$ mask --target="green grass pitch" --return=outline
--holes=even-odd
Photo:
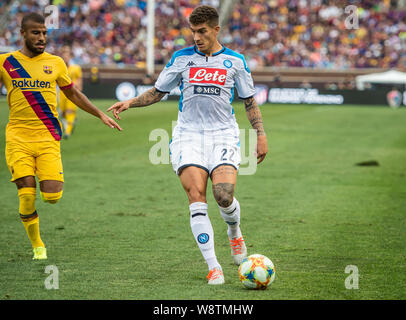
[[[220,216],[209,186],[208,191],[209,214],[214,228],[216,253],[225,273],[226,285],[213,287],[206,284],[207,267],[194,240],[190,229],[187,198],[170,164],[152,165],[149,159],[149,151],[156,142],[148,140],[152,129],[163,128],[170,134],[172,123],[177,117],[177,102],[165,102],[149,107],[125,112],[120,123],[124,132],[113,131],[91,116],[80,110],[76,129],[71,139],[61,142],[65,181],[63,199],[56,205],[44,204],[36,197],[42,237],[48,248],[48,261],[32,261],[32,249],[18,215],[18,200],[15,186],[9,182],[10,177],[4,158],[4,133],[8,115],[7,103],[2,99],[0,106],[0,145],[3,155],[0,164],[0,299],[261,299],[406,299],[406,107],[395,110],[386,107],[265,105],[261,107],[270,149],[265,161],[258,166],[256,175],[239,175],[236,191],[242,210],[242,228],[250,254],[260,253],[269,257],[276,265],[276,280],[267,291],[251,291],[243,288],[231,259],[225,225]],[[44,271],[47,265],[57,266],[59,273],[59,289],[46,290],[44,282],[49,275]],[[358,289],[346,289],[345,282],[350,273],[344,272],[348,265],[355,265],[359,271]],[[235,112],[241,128],[250,128],[242,103],[235,103]],[[98,100],[96,105],[105,111],[114,101]],[[356,166],[357,162],[376,160],[379,166]]]

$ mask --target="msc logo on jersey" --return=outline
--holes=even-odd
[[[204,244],[208,242],[209,240],[209,235],[206,233],[202,233],[198,235],[197,238],[198,242],[202,244]]]
[[[220,96],[220,88],[212,86],[201,86],[195,85],[194,88],[194,94],[200,94],[213,95]]]
[[[44,73],[49,74],[53,73],[52,72],[52,66],[48,66],[44,65],[43,68]]]
[[[189,83],[193,83],[216,84],[224,86],[226,81],[227,74],[227,70],[223,69],[211,68],[207,68],[191,67],[189,73]]]

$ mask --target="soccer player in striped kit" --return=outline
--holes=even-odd
[[[57,84],[63,91],[68,99],[87,112],[99,118],[107,126],[121,130],[120,126],[91,103],[84,94],[75,87],[68,75],[67,67],[61,58],[50,54],[44,51],[47,43],[47,30],[44,17],[36,13],[29,13],[24,16],[21,23],[21,34],[23,38],[23,46],[20,50],[0,55],[0,82],[3,82],[7,90],[7,99],[9,106],[9,121],[6,128],[6,161],[12,176],[11,181],[16,184],[18,191],[20,217],[32,245],[34,254],[33,259],[37,260],[48,259],[45,245],[40,237],[38,213],[35,206],[36,194],[36,175],[39,181],[40,193],[43,202],[54,204],[61,200],[64,180],[60,149],[60,143],[62,131],[57,111]]]
[[[240,228],[240,206],[234,194],[240,160],[239,128],[235,118],[232,102],[234,97],[234,88],[236,88],[240,98],[244,100],[247,117],[257,133],[257,162],[260,163],[265,157],[268,151],[267,139],[264,130],[261,113],[254,98],[256,93],[250,71],[243,56],[225,47],[218,42],[217,37],[219,30],[219,17],[216,9],[209,6],[199,6],[193,10],[189,18],[190,27],[194,37],[195,45],[175,52],[169,62],[159,76],[153,88],[133,99],[115,104],[107,110],[112,111],[115,118],[120,119],[118,114],[130,108],[147,106],[159,101],[174,88],[180,84],[181,93],[177,124],[174,129],[170,146],[172,167],[178,176],[189,200],[190,222],[192,232],[204,258],[208,265],[209,273],[207,277],[209,285],[224,284],[224,274],[215,254],[213,229],[209,218],[206,194],[208,179],[212,179],[212,190],[221,215],[228,226],[227,232],[231,248],[231,253],[234,263],[238,265],[247,255],[247,249]]]

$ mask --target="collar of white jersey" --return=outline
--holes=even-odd
[[[223,44],[222,47],[222,49],[221,50],[217,52],[212,54],[212,56],[216,56],[222,53],[226,50],[226,48]],[[206,54],[201,52],[197,49],[197,45],[195,45],[194,48],[195,52],[199,54],[199,55],[206,56]]]

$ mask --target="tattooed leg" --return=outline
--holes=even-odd
[[[234,191],[234,187],[236,183],[237,171],[234,167],[227,165],[222,165],[217,168],[212,172],[211,176],[213,184],[212,186],[213,192],[214,197],[220,207],[226,207],[230,206],[233,201]]]
[[[228,224],[227,234],[230,242],[231,254],[233,261],[238,266],[247,255],[247,250],[244,239],[241,232],[240,225],[240,204],[234,196],[234,189],[236,182],[237,170],[231,166],[220,166],[212,173],[213,189],[213,193],[219,207],[220,213],[223,219]]]

